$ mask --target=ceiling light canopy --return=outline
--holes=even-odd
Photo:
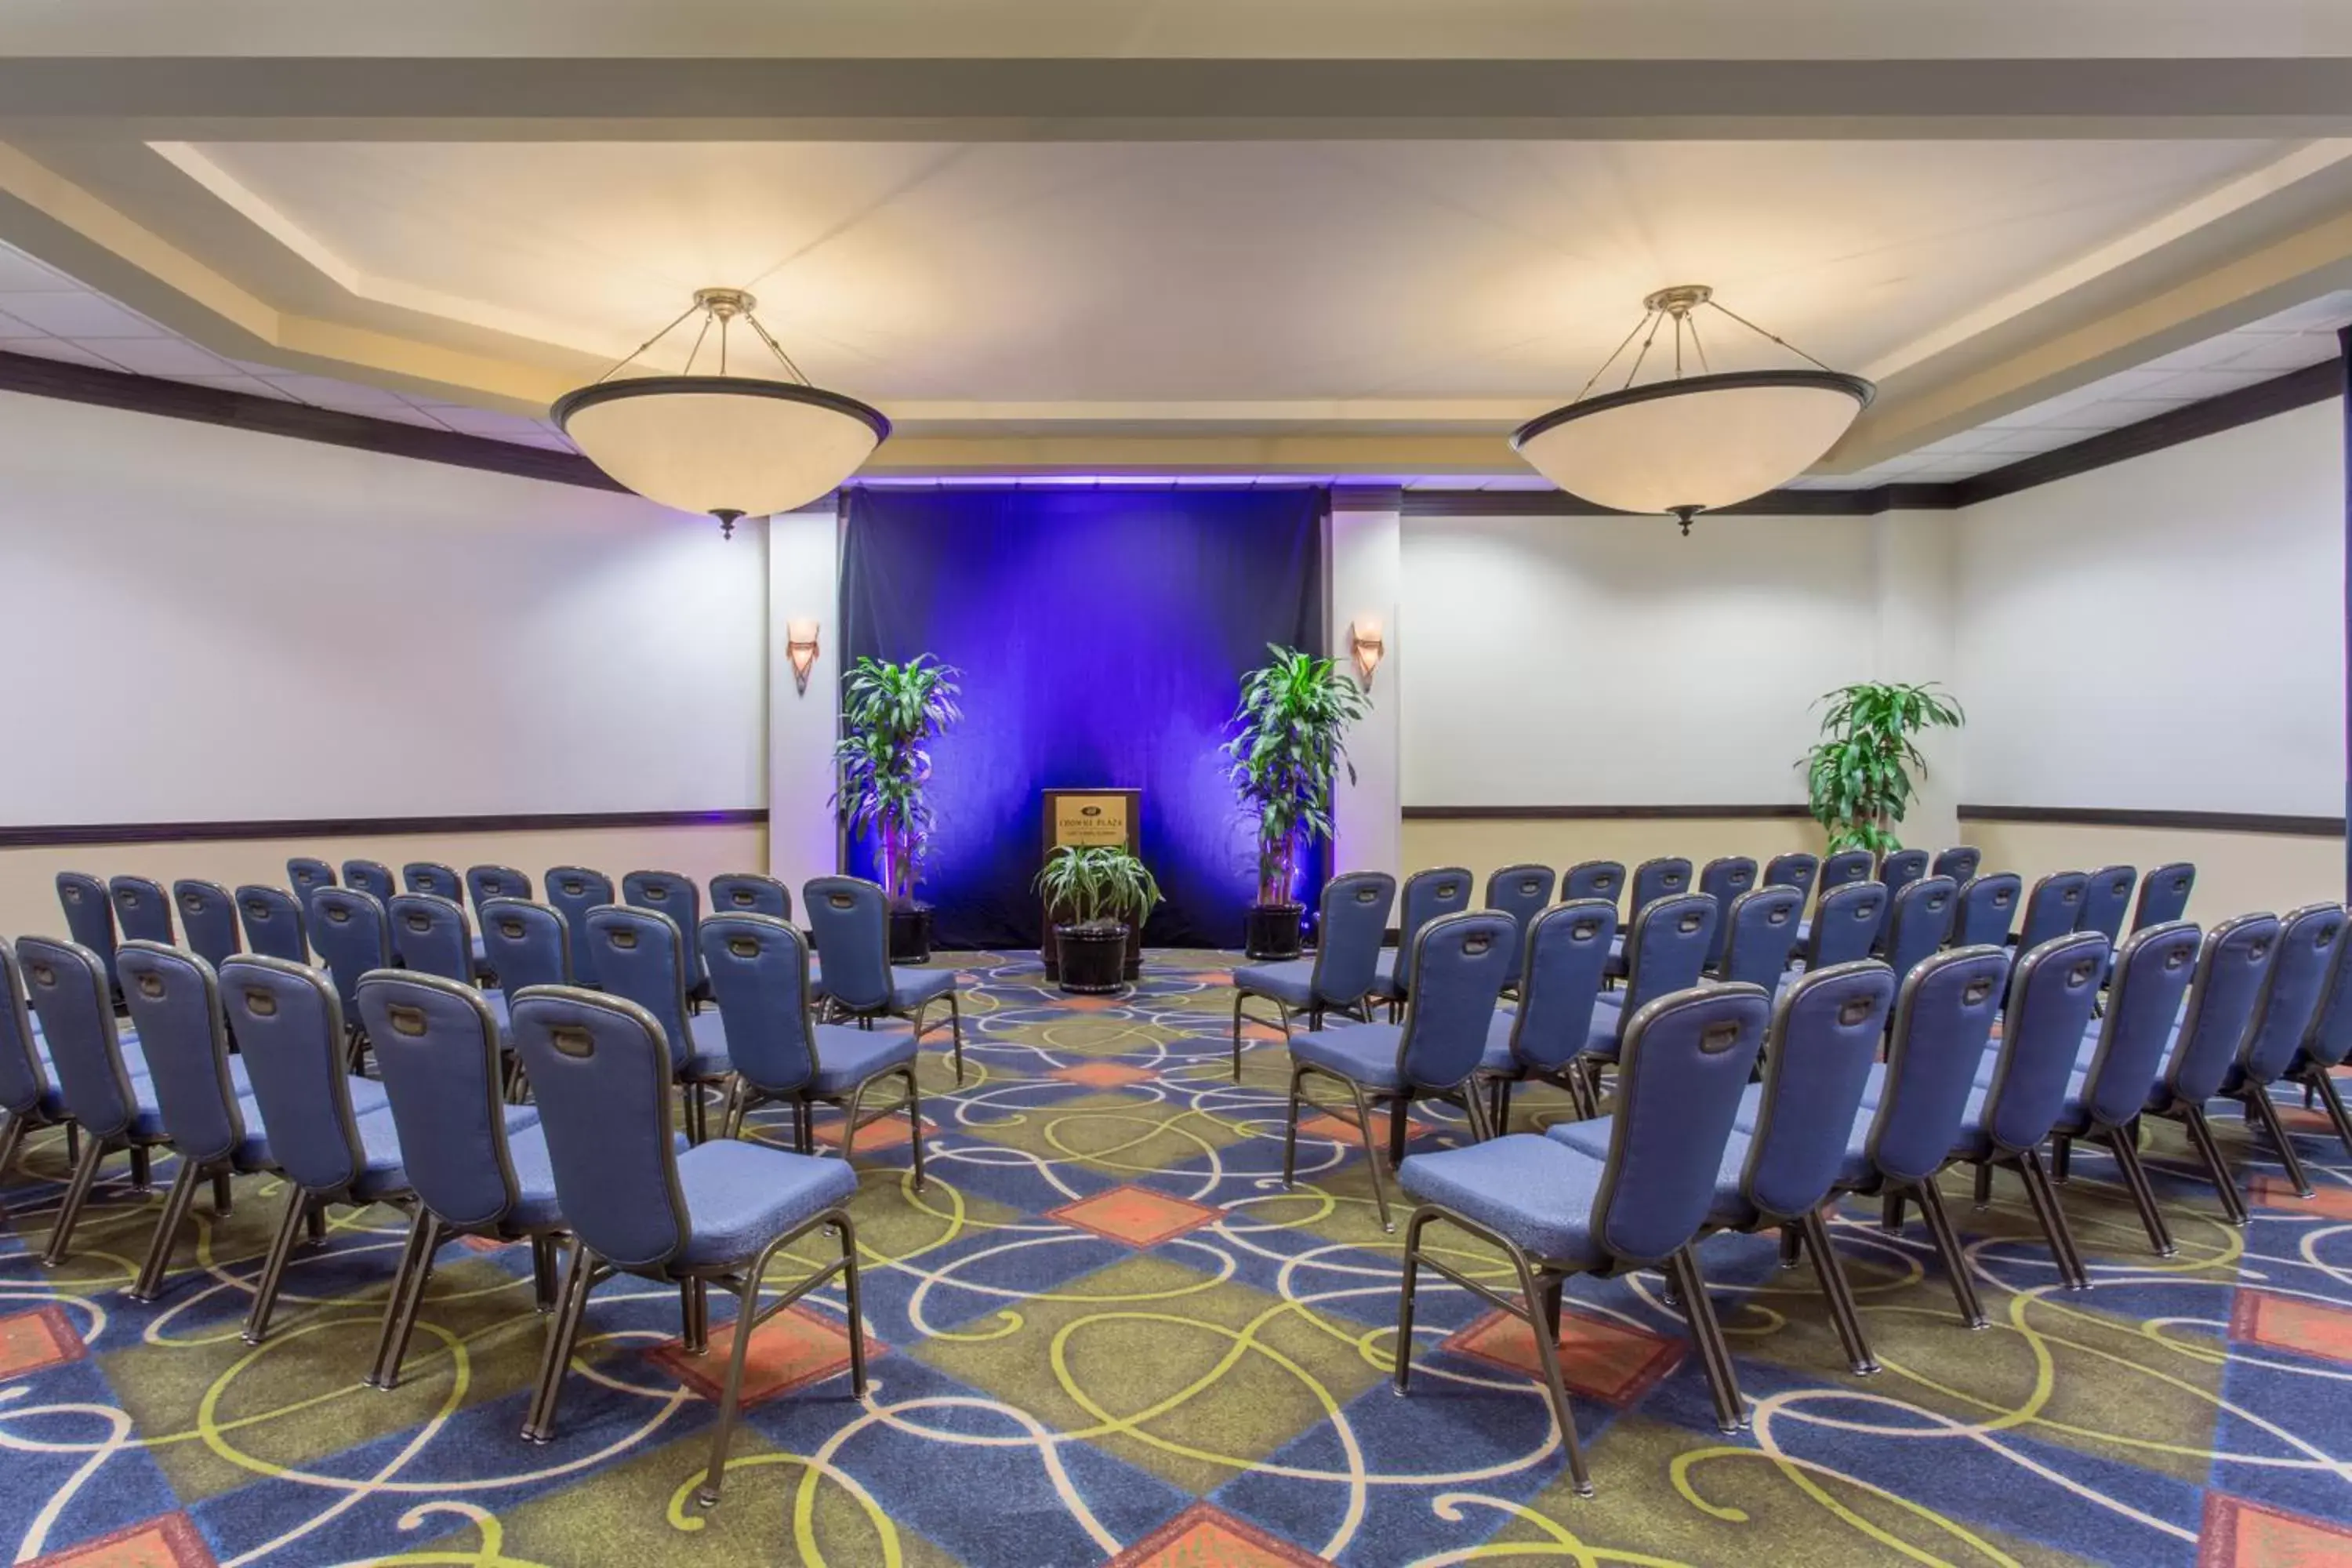
[[[1687,535],[1693,515],[1730,506],[1793,479],[1831,448],[1875,394],[1871,382],[1834,371],[1714,301],[1708,287],[1686,284],[1659,290],[1644,300],[1645,314],[1572,402],[1526,423],[1512,437],[1512,445],[1535,468],[1563,489],[1600,505],[1629,512],[1675,514]],[[1814,368],[1712,373],[1692,312],[1706,306],[1809,361]],[[1660,331],[1670,320],[1674,330],[1674,376],[1636,386],[1633,383]],[[1642,343],[1624,382],[1615,392],[1587,395],[1637,338]],[[1698,359],[1702,374],[1683,375],[1685,335]]]
[[[564,395],[552,405],[551,418],[591,460],[620,484],[661,505],[715,515],[730,537],[736,519],[791,510],[825,494],[853,474],[890,433],[890,422],[879,411],[850,396],[813,386],[753,314],[756,300],[744,290],[714,288],[697,290],[692,305],[595,383]],[[621,377],[618,374],[698,311],[704,320],[683,374]],[[793,379],[783,381],[728,374],[729,330],[740,317]],[[718,330],[718,374],[695,374],[692,368],[715,324]]]

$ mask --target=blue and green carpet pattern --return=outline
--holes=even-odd
[[[1809,1563],[2225,1565],[2352,1563],[2352,1166],[2316,1115],[2287,1110],[2319,1193],[2297,1199],[2264,1147],[2233,1118],[2221,1131],[2256,1207],[2250,1228],[2229,1228],[2169,1126],[2147,1135],[2179,1255],[2156,1258],[2105,1157],[2079,1148],[2063,1199],[2096,1278],[2089,1292],[2063,1290],[2011,1178],[1978,1211],[1960,1176],[1946,1187],[1992,1324],[1966,1331],[1920,1225],[1891,1237],[1856,1203],[1833,1226],[1882,1373],[1849,1374],[1806,1265],[1783,1272],[1772,1237],[1714,1237],[1701,1252],[1754,1419],[1738,1436],[1719,1434],[1681,1319],[1654,1274],[1573,1284],[1563,1353],[1600,1495],[1574,1497],[1525,1333],[1443,1280],[1423,1285],[1411,1397],[1391,1393],[1399,1250],[1376,1222],[1362,1149],[1336,1120],[1308,1121],[1295,1190],[1279,1180],[1285,1055],[1273,1029],[1254,1026],[1242,1082],[1229,1075],[1229,958],[1166,952],[1127,996],[1077,1001],[1046,987],[1032,957],[962,954],[971,1080],[958,1092],[939,1036],[924,1052],[930,1185],[912,1191],[903,1119],[869,1127],[857,1152],[872,1384],[852,1399],[837,1281],[759,1331],[722,1505],[696,1509],[728,1330],[719,1298],[710,1353],[683,1354],[675,1292],[619,1279],[593,1297],[551,1445],[518,1438],[547,1321],[533,1312],[527,1248],[455,1244],[444,1255],[397,1392],[362,1386],[403,1223],[394,1210],[340,1211],[326,1243],[298,1252],[272,1335],[257,1349],[237,1333],[283,1194],[269,1177],[240,1179],[227,1218],[200,1201],[162,1300],[140,1307],[124,1294],[163,1198],[110,1172],[63,1268],[37,1262],[67,1174],[61,1138],[40,1134],[8,1184],[0,1248],[0,1559],[99,1565],[772,1563],[1045,1568],[1064,1564]],[[1462,1135],[1450,1112],[1417,1108],[1411,1134],[1423,1150]],[[1564,1097],[1530,1094],[1514,1108],[1517,1128],[1569,1114]],[[1458,1265],[1504,1279],[1500,1259],[1463,1243]],[[788,1142],[780,1120],[760,1117],[749,1135]],[[816,1238],[775,1279],[823,1260]]]

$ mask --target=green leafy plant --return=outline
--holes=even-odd
[[[1256,820],[1258,902],[1275,904],[1289,901],[1302,853],[1317,839],[1330,836],[1333,790],[1341,767],[1353,784],[1356,773],[1345,755],[1344,733],[1369,709],[1365,694],[1334,660],[1269,644],[1272,661],[1244,676],[1224,753],[1232,760],[1227,771],[1245,811]]]
[[[1881,856],[1903,847],[1893,827],[1902,821],[1915,795],[1913,772],[1924,778],[1927,767],[1912,737],[1932,728],[1958,728],[1966,720],[1960,705],[1935,684],[1863,682],[1827,692],[1815,705],[1824,707],[1821,735],[1800,764],[1807,771],[1811,812],[1827,832],[1829,850],[1864,848]]]
[[[834,751],[840,773],[835,802],[848,801],[852,827],[873,832],[877,841],[883,886],[895,905],[910,904],[934,818],[925,795],[931,767],[929,743],[962,717],[957,704],[959,669],[921,654],[903,663],[861,656],[845,677],[843,693],[844,734]]]
[[[1162,893],[1151,872],[1139,858],[1119,845],[1057,847],[1033,883],[1056,923],[1082,930],[1106,930],[1139,925],[1162,900]]]

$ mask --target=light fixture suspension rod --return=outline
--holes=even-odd
[[[1823,371],[1831,371],[1832,367],[1810,353],[1797,347],[1781,337],[1760,327],[1711,299],[1706,302],[1743,326],[1791,353],[1795,353]]]
[[[1654,312],[1650,312],[1635,324],[1608,358],[1595,370],[1571,403],[1581,402],[1614,362],[1643,331]]]
[[[794,379],[803,384],[813,384],[796,363],[768,331],[754,314],[746,311],[745,319]]]
[[[1654,341],[1658,326],[1663,323],[1664,312],[1661,312],[1654,319],[1649,331],[1621,390],[1631,387]]]
[[[1712,374],[1711,367],[1696,321],[1692,319],[1689,323],[1692,344],[1700,361],[1703,374]]]
[[[710,324],[711,317],[706,313],[701,329],[696,337],[684,368],[684,374],[691,374],[695,363],[707,338]]]
[[[592,384],[600,384],[637,358],[703,306],[698,301],[688,306],[668,323],[646,340],[629,354],[607,368]]]

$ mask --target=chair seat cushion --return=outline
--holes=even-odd
[[[1536,1258],[1571,1268],[1590,1267],[1601,1260],[1591,1235],[1592,1206],[1601,1181],[1602,1163],[1548,1136],[1513,1134],[1465,1147],[1410,1155],[1398,1169],[1398,1184],[1417,1201],[1443,1205],[1497,1233]]]
[[[1376,958],[1373,981],[1369,994],[1384,999],[1402,1000],[1405,993],[1399,976],[1402,955],[1398,949],[1383,949]]]
[[[893,1009],[910,1012],[954,991],[958,977],[954,970],[893,965],[891,972],[893,993]]]
[[[725,1138],[697,1145],[677,1158],[677,1181],[688,1210],[689,1237],[677,1261],[688,1267],[722,1264],[752,1257],[770,1242],[854,1196],[858,1180],[846,1161],[799,1154]]]
[[[734,1069],[728,1050],[722,1015],[714,1013],[690,1013],[687,1018],[690,1046],[680,1075],[688,1079],[707,1081],[725,1077]]]
[[[1544,1130],[1545,1136],[1595,1160],[1605,1160],[1614,1128],[1613,1114],[1554,1124]]]
[[[352,1197],[370,1200],[402,1194],[409,1187],[396,1127],[387,1107],[354,1119],[362,1153],[361,1173],[351,1187]]]
[[[809,1092],[820,1096],[845,1093],[877,1076],[914,1061],[918,1045],[911,1028],[904,1026],[880,1026],[869,1030],[837,1025],[818,1025],[814,1031],[819,1068],[809,1083]]]
[[[1596,999],[1587,1039],[1582,1053],[1612,1061],[1618,1059],[1625,993],[1603,993]]]
[[[1399,1025],[1376,1024],[1350,1026],[1293,1035],[1287,1046],[1292,1056],[1370,1089],[1395,1089],[1404,1086],[1398,1066],[1398,1055],[1403,1030]]]
[[[813,953],[809,955],[807,977],[809,990],[812,996],[824,995],[824,989],[821,956]]]
[[[1478,1070],[1488,1074],[1517,1079],[1525,1076],[1524,1070],[1512,1051],[1510,1042],[1517,1026],[1518,1015],[1514,1008],[1501,1007],[1496,1009],[1489,1024],[1485,1050]]]
[[[1241,993],[1276,999],[1292,1009],[1305,1010],[1312,1005],[1315,960],[1309,957],[1272,963],[1244,966],[1234,971],[1234,983]]]

